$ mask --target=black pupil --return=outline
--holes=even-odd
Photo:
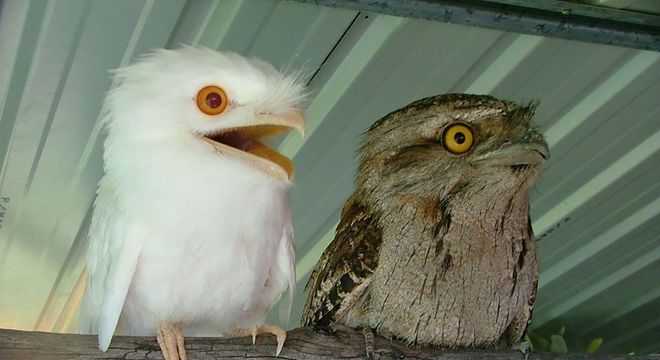
[[[222,105],[222,98],[218,93],[212,92],[214,93],[209,93],[206,97],[206,104],[211,108],[217,108]]]
[[[463,132],[458,132],[454,135],[454,139],[458,144],[462,144],[464,143],[466,139],[465,134],[461,133]]]

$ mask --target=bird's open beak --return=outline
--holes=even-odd
[[[298,131],[303,137],[305,133],[305,123],[303,115],[296,110],[285,114],[262,113],[247,121],[242,126],[211,136],[205,136],[203,139],[210,143],[218,152],[232,156],[259,170],[283,181],[289,181],[293,177],[294,167],[290,159],[264,144],[262,140],[266,138],[284,133],[292,129]]]

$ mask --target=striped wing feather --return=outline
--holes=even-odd
[[[382,237],[381,229],[378,224],[378,215],[371,213],[367,207],[359,201],[360,195],[355,193],[346,203],[343,208],[340,222],[337,228],[335,238],[322,255],[310,277],[306,287],[308,294],[301,321],[302,325],[326,325],[338,319],[355,304],[370,282],[371,276],[377,265]]]

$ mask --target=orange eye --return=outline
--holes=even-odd
[[[228,105],[228,99],[224,89],[214,85],[210,85],[203,88],[198,92],[196,100],[198,108],[204,113],[208,115],[218,115],[225,111]]]

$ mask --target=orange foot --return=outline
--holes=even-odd
[[[271,334],[276,336],[277,342],[276,357],[280,354],[286,339],[286,331],[278,326],[274,325],[264,325],[259,327],[255,326],[245,329],[236,329],[234,332],[234,336],[240,336],[251,335],[253,340],[253,344],[255,344],[257,335],[262,334]]]
[[[184,346],[184,341],[181,328],[179,325],[172,325],[168,323],[162,323],[157,330],[157,340],[164,358],[166,360],[188,360]]]

